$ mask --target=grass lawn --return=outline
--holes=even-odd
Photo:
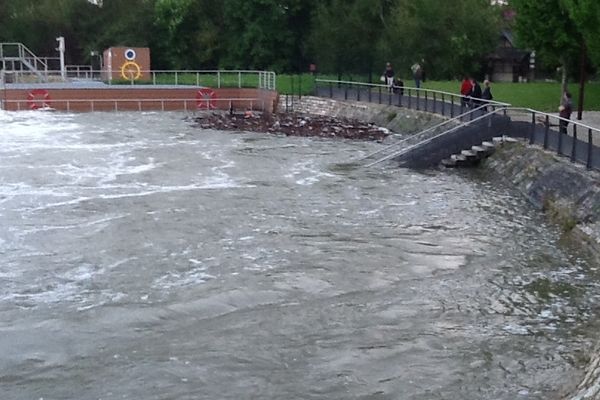
[[[492,83],[491,87],[494,100],[509,103],[516,107],[520,107],[531,108],[539,111],[552,112],[556,112],[560,101],[561,91],[561,85],[558,83],[546,83],[542,82],[524,83],[502,83]],[[600,83],[588,83],[585,88],[584,110],[595,111],[600,111]],[[459,92],[460,82],[456,81],[429,81],[424,84],[425,88],[457,93]],[[569,84],[576,110],[579,93],[579,87],[575,84]]]
[[[535,82],[531,83],[502,83],[498,82],[491,85],[494,100],[511,104],[516,107],[531,108],[540,111],[556,113],[561,95],[561,87],[560,83]],[[308,73],[301,76],[295,75],[277,75],[277,87],[280,93],[285,94],[298,93],[300,88],[303,95],[309,95],[313,93],[314,87],[314,77]],[[585,93],[584,110],[593,111],[600,111],[600,83],[596,82],[586,84]],[[460,81],[427,81],[423,86],[424,88],[454,93],[459,93]],[[579,92],[578,84],[569,84],[576,110]],[[357,76],[353,78],[344,76],[343,79],[358,82],[365,82],[366,78]],[[335,76],[318,75],[318,79],[328,79],[337,80]],[[405,82],[408,86],[413,84],[411,80],[406,79]]]

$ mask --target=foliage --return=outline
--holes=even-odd
[[[561,0],[562,4],[569,13],[571,19],[585,40],[589,56],[593,60],[596,65],[600,65],[600,2],[597,0]]]
[[[522,45],[526,45],[536,50],[540,58],[545,64],[574,69],[579,59],[580,49],[582,38],[563,3],[562,0],[512,0],[511,4],[517,12],[516,28]]]
[[[458,2],[441,2],[437,0],[419,0],[410,2],[398,2],[391,12],[390,28],[387,33],[385,42],[397,65],[407,72],[412,64],[424,60],[424,67],[430,77],[450,78],[465,74],[475,74],[481,71],[481,62],[494,48],[498,40],[500,28],[500,17],[498,8],[491,7],[488,0],[465,0]]]
[[[386,61],[392,62],[398,75],[405,77],[410,76],[410,65],[423,59],[428,78],[451,78],[467,73],[476,74],[481,71],[482,61],[497,45],[502,7],[492,6],[488,0],[241,0],[104,0],[101,9],[84,0],[0,0],[0,40],[24,43],[39,55],[56,56],[54,37],[62,35],[67,41],[67,63],[80,64],[90,62],[90,51],[100,51],[112,46],[150,46],[154,69],[206,69],[225,68],[248,69],[270,69],[280,72],[307,72],[309,63],[316,63],[320,72],[342,74],[380,75]],[[544,60],[554,65],[576,63],[579,57],[577,46],[585,39],[593,61],[600,63],[600,5],[597,0],[511,0],[510,4],[517,10],[517,27],[526,45],[537,50]]]

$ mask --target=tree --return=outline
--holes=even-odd
[[[157,0],[154,11],[155,15],[154,24],[156,31],[156,39],[153,44],[154,63],[164,69],[204,69],[217,68],[222,55],[226,49],[223,39],[224,33],[223,21],[224,17],[223,1],[205,0]]]
[[[579,60],[583,38],[572,21],[568,11],[561,0],[512,0],[511,4],[517,13],[516,20],[516,27],[519,40],[524,44],[534,49],[544,63],[548,65],[555,65],[560,66],[562,73],[563,92],[567,90],[567,80],[570,69],[575,65],[574,60]]]
[[[384,0],[373,1],[369,0],[333,0],[320,3],[316,10],[314,27],[310,40],[310,46],[313,53],[322,70],[333,71],[339,74],[343,72],[371,72],[379,52],[379,44],[384,34],[385,28],[384,24],[390,1]],[[382,70],[385,60],[378,60],[382,65]]]
[[[222,23],[227,29],[223,36],[227,50],[221,62],[222,66],[260,69],[274,69],[278,71],[285,71],[298,70],[304,63],[301,44],[310,27],[310,12],[314,0],[224,0],[223,4],[224,8],[224,19]]]
[[[562,5],[568,10],[570,18],[573,22],[583,37],[585,41],[589,56],[596,66],[600,66],[600,2],[596,0],[562,0]]]
[[[500,19],[499,10],[490,4],[489,0],[466,0],[450,2],[441,2],[437,0],[416,0],[411,2],[397,1],[391,11],[391,19],[386,38],[386,44],[403,71],[407,71],[414,62],[425,60],[426,69],[429,76],[441,78],[451,78],[468,74],[475,74],[481,71],[481,62],[492,50],[496,44],[500,28]]]

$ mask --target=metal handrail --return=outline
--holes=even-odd
[[[20,43],[14,43],[11,42],[7,43],[0,43],[0,59],[7,57],[14,57],[12,56],[5,56],[6,51],[5,48],[8,47],[16,47],[17,52],[17,56],[19,60],[33,60],[33,68],[35,69],[34,73],[39,73],[40,69],[44,71],[47,70],[47,64],[38,57],[28,48],[24,44]],[[40,66],[43,68],[38,68]]]
[[[365,166],[367,168],[380,163],[388,160],[392,158],[397,157],[404,154],[409,151],[424,144],[428,143],[443,136],[453,132],[463,127],[486,118],[490,118],[494,114],[500,111],[504,112],[506,110],[503,108],[497,108],[483,115],[458,125],[446,130],[439,134],[428,138],[421,141],[415,144],[399,150],[396,152],[375,161]]]
[[[255,111],[255,106],[260,104],[263,111],[268,100],[260,98],[246,98],[232,97],[230,98],[204,99],[188,98],[171,98],[149,99],[69,99],[54,99],[47,102],[50,103],[66,103],[67,107],[67,111],[71,111],[71,103],[89,103],[91,111],[95,111],[95,104],[114,104],[113,111],[119,111],[118,106],[119,103],[138,103],[138,111],[142,111],[140,106],[145,103],[160,103],[163,110],[166,103],[173,103],[182,102],[184,105],[183,109],[186,111],[205,109],[199,106],[206,103],[207,109],[212,109],[208,107],[210,103],[231,103],[235,102],[242,103],[250,103],[250,110]],[[3,100],[3,104],[17,104],[18,111],[26,110],[26,108],[21,109],[21,103],[26,105],[30,102],[27,100],[11,100]],[[196,107],[187,107],[188,103],[196,104]]]
[[[373,156],[386,151],[392,148],[399,146],[416,137],[421,136],[425,134],[435,130],[445,125],[459,121],[459,122],[465,117],[483,109],[487,109],[488,105],[482,105],[482,106],[472,109],[467,112],[453,118],[444,121],[440,123],[419,132],[409,137],[387,146],[381,149],[371,153],[363,157],[358,161],[363,161]]]
[[[186,85],[193,85],[200,86],[203,77],[210,76],[215,80],[215,87],[219,88],[224,87],[256,87],[268,90],[276,90],[277,82],[277,77],[276,73],[272,71],[252,70],[139,70],[140,76],[148,76],[143,79],[133,79],[133,75],[130,79],[113,79],[111,74],[120,73],[119,68],[112,71],[100,70],[90,70],[86,69],[84,76],[96,81],[108,81],[108,84],[153,85],[165,84]],[[62,76],[60,71],[56,70],[43,71],[46,78],[53,76],[59,77]],[[32,75],[27,71],[14,71],[16,78]],[[171,83],[160,83],[161,75],[167,75],[171,78]],[[246,83],[248,75],[253,78],[252,85]],[[234,82],[234,85],[224,85],[224,82]],[[195,81],[191,83],[186,83],[190,77]]]
[[[438,94],[451,97],[458,98],[480,101],[490,105],[494,105],[502,107],[508,107],[512,104],[491,100],[486,100],[479,98],[474,98],[470,96],[464,96],[459,94],[437,90],[404,86],[399,86],[393,85],[394,88],[409,90],[417,92]],[[360,86],[376,88],[382,88],[389,89],[390,85],[347,81],[335,80],[317,79],[314,81],[321,82],[331,84],[341,84],[353,86]]]

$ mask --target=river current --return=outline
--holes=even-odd
[[[108,399],[551,399],[576,374],[594,340],[594,314],[600,298],[597,269],[560,241],[560,230],[508,186],[477,171],[414,171],[388,166],[372,169],[346,167],[342,164],[382,147],[377,143],[200,130],[180,113],[88,113],[3,112],[0,119],[0,399]]]

